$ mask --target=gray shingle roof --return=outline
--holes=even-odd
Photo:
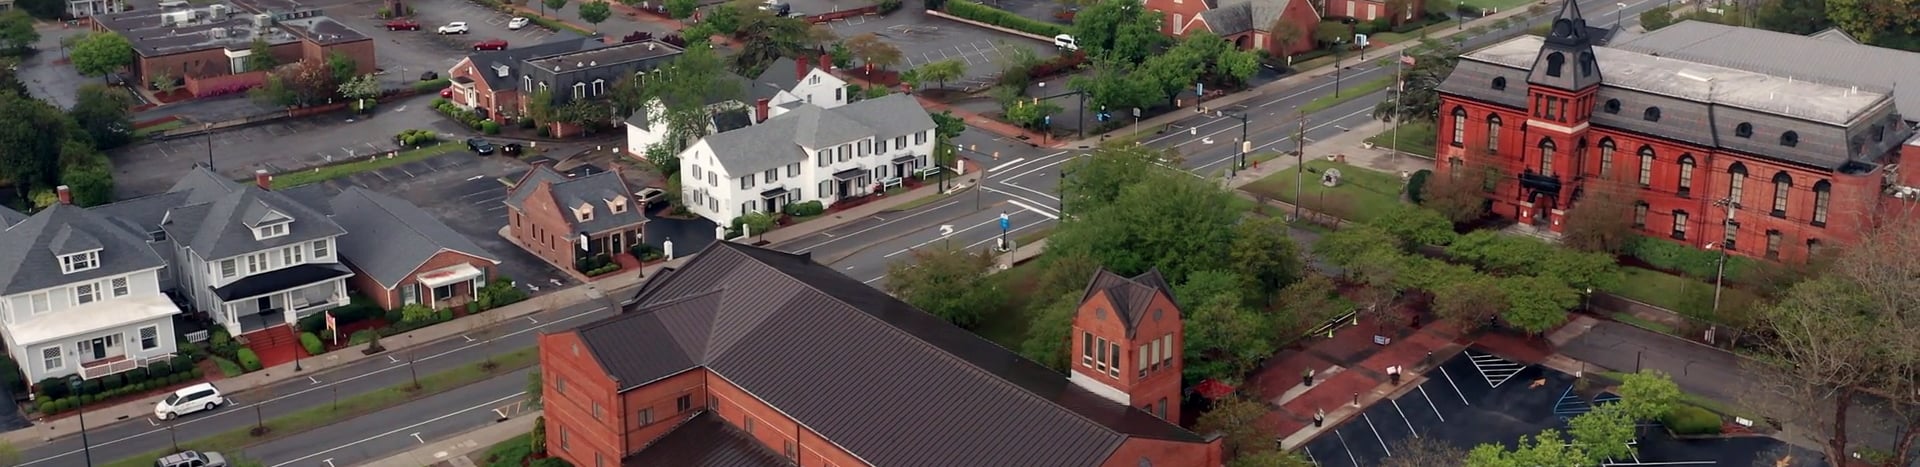
[[[1224,0],[1197,15],[1205,21],[1210,31],[1217,35],[1227,35],[1256,30],[1264,31],[1270,28],[1273,23],[1282,16],[1292,0]]]
[[[760,124],[707,136],[704,140],[727,175],[740,176],[780,167],[807,159],[807,149],[817,150],[872,137],[888,139],[935,128],[932,119],[914,97],[904,94],[893,94],[829,109],[810,104],[801,104]]]
[[[1816,80],[1836,84],[1894,91],[1897,108],[1915,112],[1907,115],[1908,121],[1920,114],[1920,53],[1850,43],[1840,41],[1695,21],[1686,21],[1642,35],[1615,48],[1804,80]]]
[[[499,263],[495,256],[438,220],[431,214],[407,201],[359,187],[352,187],[335,196],[331,201],[333,220],[349,232],[337,241],[341,257],[386,287],[391,288],[442,251],[452,251]]]
[[[531,46],[475,53],[468,56],[485,80],[489,88],[496,91],[512,89],[518,84],[513,80],[522,74],[519,70],[523,60],[540,57],[594,49],[607,45],[600,41],[589,39],[568,31],[561,31],[549,37],[547,41]],[[493,68],[500,65],[508,66],[508,76],[502,77]]]
[[[1104,268],[1099,268],[1091,280],[1082,298],[1082,303],[1098,292],[1106,291],[1115,310],[1115,314],[1121,317],[1129,338],[1134,336],[1137,328],[1136,324],[1141,322],[1157,291],[1166,294],[1169,300],[1173,300],[1173,290],[1156,267],[1131,279],[1114,273]]]
[[[654,279],[622,314],[577,329],[595,359],[626,391],[699,366],[715,372],[870,464],[910,466],[973,465],[1035,466],[1091,465],[1103,462],[1129,436],[1200,444],[1204,438],[1135,408],[1107,400],[1069,382],[1066,377],[815,262],[810,257],[717,241],[669,276]]]
[[[253,184],[227,181],[204,167],[197,167],[171,189],[170,193],[184,193],[182,205],[168,211],[160,226],[176,242],[192,249],[202,258],[213,260],[344,234],[345,230],[321,213],[280,193],[263,189]],[[291,219],[288,235],[256,241],[251,226],[278,217]],[[126,209],[115,208],[108,210],[118,212]]]
[[[765,99],[773,97],[782,91],[790,91],[797,85],[800,77],[797,72],[798,62],[792,58],[782,57],[767,66],[760,74],[751,81],[748,95],[753,99]]]
[[[24,220],[28,217],[26,214],[14,210],[3,205],[0,205],[0,230]]]
[[[56,204],[0,231],[0,295],[9,295],[166,266],[165,260],[148,246],[145,239],[129,232],[98,213],[70,205]],[[58,255],[79,252],[98,248],[99,268],[63,275]]]
[[[537,165],[527,176],[510,191],[509,195],[503,202],[516,209],[526,211],[527,203],[544,202],[556,203],[555,207],[569,223],[572,230],[597,233],[612,229],[646,223],[647,220],[618,171],[607,171],[571,178],[557,172],[545,165]],[[573,208],[585,203],[592,204],[594,212],[591,220],[583,222],[571,214]],[[543,183],[551,184],[551,200],[533,200],[534,188]],[[628,208],[622,213],[612,213],[606,201],[625,198]]]
[[[719,416],[702,410],[634,455],[622,460],[624,467],[653,467],[664,466],[687,467],[778,467],[795,465],[791,461],[772,451],[748,434],[732,427]]]

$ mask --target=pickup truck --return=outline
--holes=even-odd
[[[422,28],[416,21],[409,19],[401,18],[388,21],[385,25],[389,31],[399,31],[403,30],[410,31],[417,31]]]

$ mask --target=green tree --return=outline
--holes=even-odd
[[[1401,72],[1403,86],[1388,86],[1388,97],[1377,104],[1373,112],[1374,118],[1389,122],[1438,122],[1440,103],[1438,88],[1452,72],[1458,59],[1458,50],[1439,41],[1425,40],[1421,46],[1408,51],[1415,63]]]
[[[1245,213],[1233,196],[1209,182],[1147,164],[1145,173],[1132,175],[1141,181],[1118,188],[1120,193],[1111,204],[1080,203],[1079,196],[1068,190],[1067,210],[1075,215],[1059,225],[1048,241],[1048,252],[1085,254],[1116,273],[1131,276],[1157,266],[1173,284],[1183,282],[1191,272],[1210,269],[1225,269],[1234,226]],[[1105,157],[1128,158],[1128,150],[1103,149],[1095,151],[1093,161]],[[1098,170],[1087,170],[1092,173],[1073,172],[1065,184],[1070,191],[1080,177],[1100,177]],[[1079,167],[1099,167],[1103,163],[1091,162]]]
[[[738,51],[733,57],[735,70],[742,76],[757,76],[768,64],[781,57],[797,57],[813,53],[821,46],[832,41],[832,33],[823,27],[817,27],[801,18],[774,16],[771,12],[757,9],[741,12],[741,25],[738,37]]]
[[[1026,128],[1039,128],[1045,126],[1049,116],[1063,113],[1064,109],[1060,106],[1049,101],[1042,101],[1022,100],[1014,103],[1012,107],[1007,109],[1004,116],[1010,122]]]
[[[1196,431],[1203,433],[1220,433],[1228,457],[1240,457],[1275,451],[1276,430],[1259,420],[1268,414],[1270,408],[1262,401],[1235,394],[1215,402],[1211,409],[1200,415],[1195,425]]]
[[[250,98],[263,105],[277,107],[293,106],[297,101],[295,94],[284,78],[270,74],[261,85],[247,91]]]
[[[1092,60],[1091,73],[1073,76],[1068,83],[1069,88],[1087,93],[1090,107],[1116,109],[1149,108],[1165,102],[1166,98],[1161,89],[1143,73],[1137,75],[1131,63],[1097,57]]]
[[[1487,199],[1479,184],[1459,177],[1432,177],[1427,183],[1421,206],[1438,212],[1449,221],[1458,224],[1468,223],[1483,218],[1487,212]]]
[[[1465,451],[1445,441],[1430,437],[1410,437],[1401,439],[1391,450],[1392,455],[1380,461],[1380,467],[1462,467],[1467,455]]]
[[[569,2],[569,0],[541,0],[541,4],[543,8],[541,14],[542,16],[546,15],[546,10],[553,10],[556,14],[566,6]]]
[[[1635,218],[1634,206],[1625,199],[1624,195],[1612,189],[1603,186],[1590,188],[1576,205],[1566,213],[1563,228],[1565,244],[1582,251],[1616,254],[1623,253],[1629,241],[1637,237],[1637,228],[1632,224]]]
[[[1314,463],[1297,452],[1292,452],[1275,450],[1242,455],[1227,463],[1228,467],[1317,467]]]
[[[94,32],[75,43],[69,55],[70,60],[76,71],[83,75],[104,77],[134,63],[134,54],[130,42],[120,35],[108,32]]]
[[[984,311],[998,308],[1006,303],[1006,294],[996,281],[985,279],[995,266],[995,259],[990,253],[930,248],[922,248],[912,252],[912,261],[897,261],[889,265],[887,277],[889,290],[896,296],[920,309],[960,326],[969,328],[978,325]]]
[[[664,5],[670,17],[674,19],[685,19],[693,15],[699,5],[698,0],[664,0]],[[563,5],[565,0],[562,0]]]
[[[156,70],[149,76],[149,85],[161,95],[166,95],[171,94],[180,88],[181,86],[178,78],[164,70]]]
[[[593,0],[580,5],[578,9],[578,15],[581,20],[585,21],[597,29],[597,25],[607,20],[611,15],[610,4],[603,0]]]
[[[706,136],[712,130],[710,117],[713,104],[738,101],[747,93],[740,81],[727,76],[724,63],[712,47],[690,46],[673,62],[651,74],[644,86],[640,86],[641,102],[656,102],[668,129],[667,143],[676,154],[691,142]]]
[[[1280,51],[1282,56],[1290,56],[1293,48],[1307,38],[1303,28],[1285,15],[1281,15],[1268,26],[1268,37],[1273,46],[1272,50]],[[1435,0],[1430,0],[1430,5]]]
[[[1500,315],[1507,302],[1505,293],[1494,278],[1479,276],[1456,282],[1433,291],[1434,299],[1433,309],[1440,318],[1456,324],[1463,330],[1471,330],[1480,328],[1490,323],[1492,319]]]
[[[1019,351],[1021,355],[1057,371],[1065,371],[1069,369],[1069,345],[1072,329],[1072,323],[1082,293],[1074,292],[1066,292],[1047,302],[1034,313],[1028,325],[1028,334],[1021,343]]]
[[[948,81],[958,79],[964,76],[966,66],[961,62],[948,59],[925,64],[918,68],[919,77],[923,80],[930,80],[938,83],[940,88],[945,88]]]
[[[1915,0],[1826,0],[1826,16],[1833,24],[1862,42],[1879,45],[1888,45],[1902,43],[1920,33],[1920,3]]]
[[[356,100],[357,105],[366,106],[368,100],[377,98],[381,92],[378,77],[372,74],[363,75],[350,77],[339,85],[337,92],[344,97]]]
[[[1567,432],[1580,452],[1586,455],[1587,461],[1584,465],[1598,465],[1614,459],[1632,459],[1636,450],[1634,443],[1637,433],[1636,420],[1631,417],[1621,404],[1602,404],[1569,420]]]
[[[59,19],[65,13],[67,6],[67,2],[60,0],[18,0],[15,5],[18,8],[27,12],[34,18],[50,20]]]
[[[1335,283],[1324,275],[1310,274],[1300,281],[1286,287],[1277,294],[1275,301],[1280,309],[1269,315],[1267,320],[1273,335],[1291,337],[1320,325],[1351,310],[1351,304],[1338,294]]]
[[[0,53],[15,55],[21,54],[31,49],[40,38],[39,34],[34,28],[33,18],[24,10],[10,10],[0,15]]]
[[[21,459],[21,455],[18,449],[9,442],[0,441],[0,466],[5,466],[10,467],[19,465]]]
[[[264,39],[257,38],[252,41],[246,61],[246,71],[267,71],[273,69],[280,64],[273,54],[271,44]]]
[[[1323,236],[1319,241],[1314,242],[1313,251],[1323,260],[1338,267],[1352,264],[1357,259],[1375,250],[1386,249],[1398,254],[1401,242],[1398,238],[1387,232],[1371,225],[1360,225],[1342,229]]]
[[[335,83],[347,83],[359,75],[357,62],[352,58],[340,52],[328,52],[326,59],[326,64]],[[377,86],[377,80],[375,84]]]
[[[1067,175],[1060,181],[1064,210],[1070,212],[1079,212],[1113,204],[1129,186],[1136,185],[1157,174],[1162,169],[1154,165],[1155,159],[1162,157],[1164,153],[1142,146],[1104,145],[1094,151],[1094,157],[1077,158],[1063,165],[1062,172]]]
[[[1508,325],[1531,334],[1540,334],[1568,321],[1568,311],[1580,303],[1580,293],[1569,287],[1563,282],[1548,277],[1502,277],[1497,283],[1509,302],[1499,318]]]
[[[847,39],[844,43],[849,52],[867,66],[884,70],[904,62],[904,56],[900,49],[883,40],[877,34],[869,33]]]
[[[123,89],[109,87],[103,84],[93,83],[82,86],[77,92],[75,104],[67,113],[91,139],[95,147],[105,150],[119,147],[131,141],[133,127],[131,116],[128,110],[132,100]]]
[[[1616,392],[1622,398],[1615,405],[1622,406],[1627,416],[1634,421],[1642,421],[1655,420],[1667,414],[1682,400],[1682,392],[1666,373],[1648,369],[1635,373],[1625,374]]]
[[[760,212],[749,212],[734,219],[729,230],[742,235],[763,235],[774,227],[773,218],[768,214]]]
[[[1499,444],[1481,444],[1467,453],[1465,465],[1475,467],[1528,467],[1589,465],[1588,456],[1575,445],[1569,444],[1560,431],[1550,429],[1536,435],[1521,437],[1515,448],[1510,450]]]
[[[1755,14],[1755,26],[1764,29],[1798,35],[1809,35],[1833,27],[1833,22],[1827,19],[1827,2],[1823,0],[1769,0],[1760,4]]]
[[[1275,350],[1265,331],[1265,319],[1245,306],[1246,298],[1240,291],[1246,280],[1234,273],[1216,270],[1194,272],[1178,287],[1175,295],[1180,298],[1184,326],[1184,378],[1192,383],[1206,379],[1238,379]]]
[[[1288,234],[1290,228],[1278,218],[1250,218],[1234,226],[1233,243],[1229,250],[1229,261],[1235,271],[1247,280],[1248,291],[1255,297],[1267,297],[1299,280],[1305,267],[1300,250]]]
[[[114,182],[110,167],[106,165],[104,156],[95,153],[94,157],[98,158],[100,162],[91,164],[70,166],[63,169],[60,178],[61,184],[68,186],[74,203],[81,206],[94,206],[108,203],[113,201]]]
[[[35,190],[50,189],[58,184],[61,154],[65,143],[79,131],[64,114],[47,103],[7,90],[0,90],[0,114],[9,116],[0,120],[0,148],[7,148],[0,151],[0,177],[13,181],[16,197],[23,198]]]
[[[1654,31],[1670,25],[1675,22],[1674,15],[1670,7],[1665,5],[1660,6],[1656,6],[1640,13],[1639,19],[1642,26],[1648,32]]]
[[[1430,245],[1443,246],[1451,243],[1457,236],[1453,229],[1453,223],[1443,215],[1435,211],[1409,205],[1395,205],[1367,223],[1400,239],[1404,249],[1419,245]]]
[[[1127,63],[1137,63],[1143,61],[1162,48],[1166,41],[1165,36],[1160,33],[1160,26],[1164,21],[1161,13],[1144,8],[1137,2],[1130,0],[1102,0],[1074,13],[1072,33],[1078,44],[1089,56],[1101,57]]]
[[[528,118],[532,120],[538,125],[543,126],[553,121],[554,113],[553,96],[551,90],[543,87],[523,98],[524,104]]]

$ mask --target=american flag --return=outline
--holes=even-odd
[[[1399,59],[1400,63],[1406,66],[1415,66],[1416,60],[1414,56],[1402,54]]]

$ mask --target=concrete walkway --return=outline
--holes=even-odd
[[[446,339],[455,339],[474,330],[474,320],[495,319],[494,323],[506,323],[520,317],[604,298],[604,291],[622,289],[639,283],[663,267],[682,265],[692,254],[643,268],[640,274],[620,274],[581,285],[558,290],[517,303],[490,310],[485,313],[500,316],[469,316],[402,334],[382,338],[381,343],[390,351],[370,357],[356,351],[336,351],[220,380],[217,385],[231,397],[266,385],[321,372],[365,359],[374,358],[419,345]],[[810,221],[777,229],[760,236],[765,241],[777,243],[800,238],[875,214],[893,210],[901,205],[938,194],[938,186],[924,186],[898,195],[889,196]],[[0,434],[0,440],[20,449],[37,446],[51,439],[77,432],[77,420],[69,412],[51,420],[37,419],[32,427]],[[109,406],[92,406],[87,409],[87,418],[98,425],[102,420],[127,421],[143,420],[151,415],[155,399],[124,402]],[[979,171],[961,175],[956,186],[962,191],[979,183]]]

